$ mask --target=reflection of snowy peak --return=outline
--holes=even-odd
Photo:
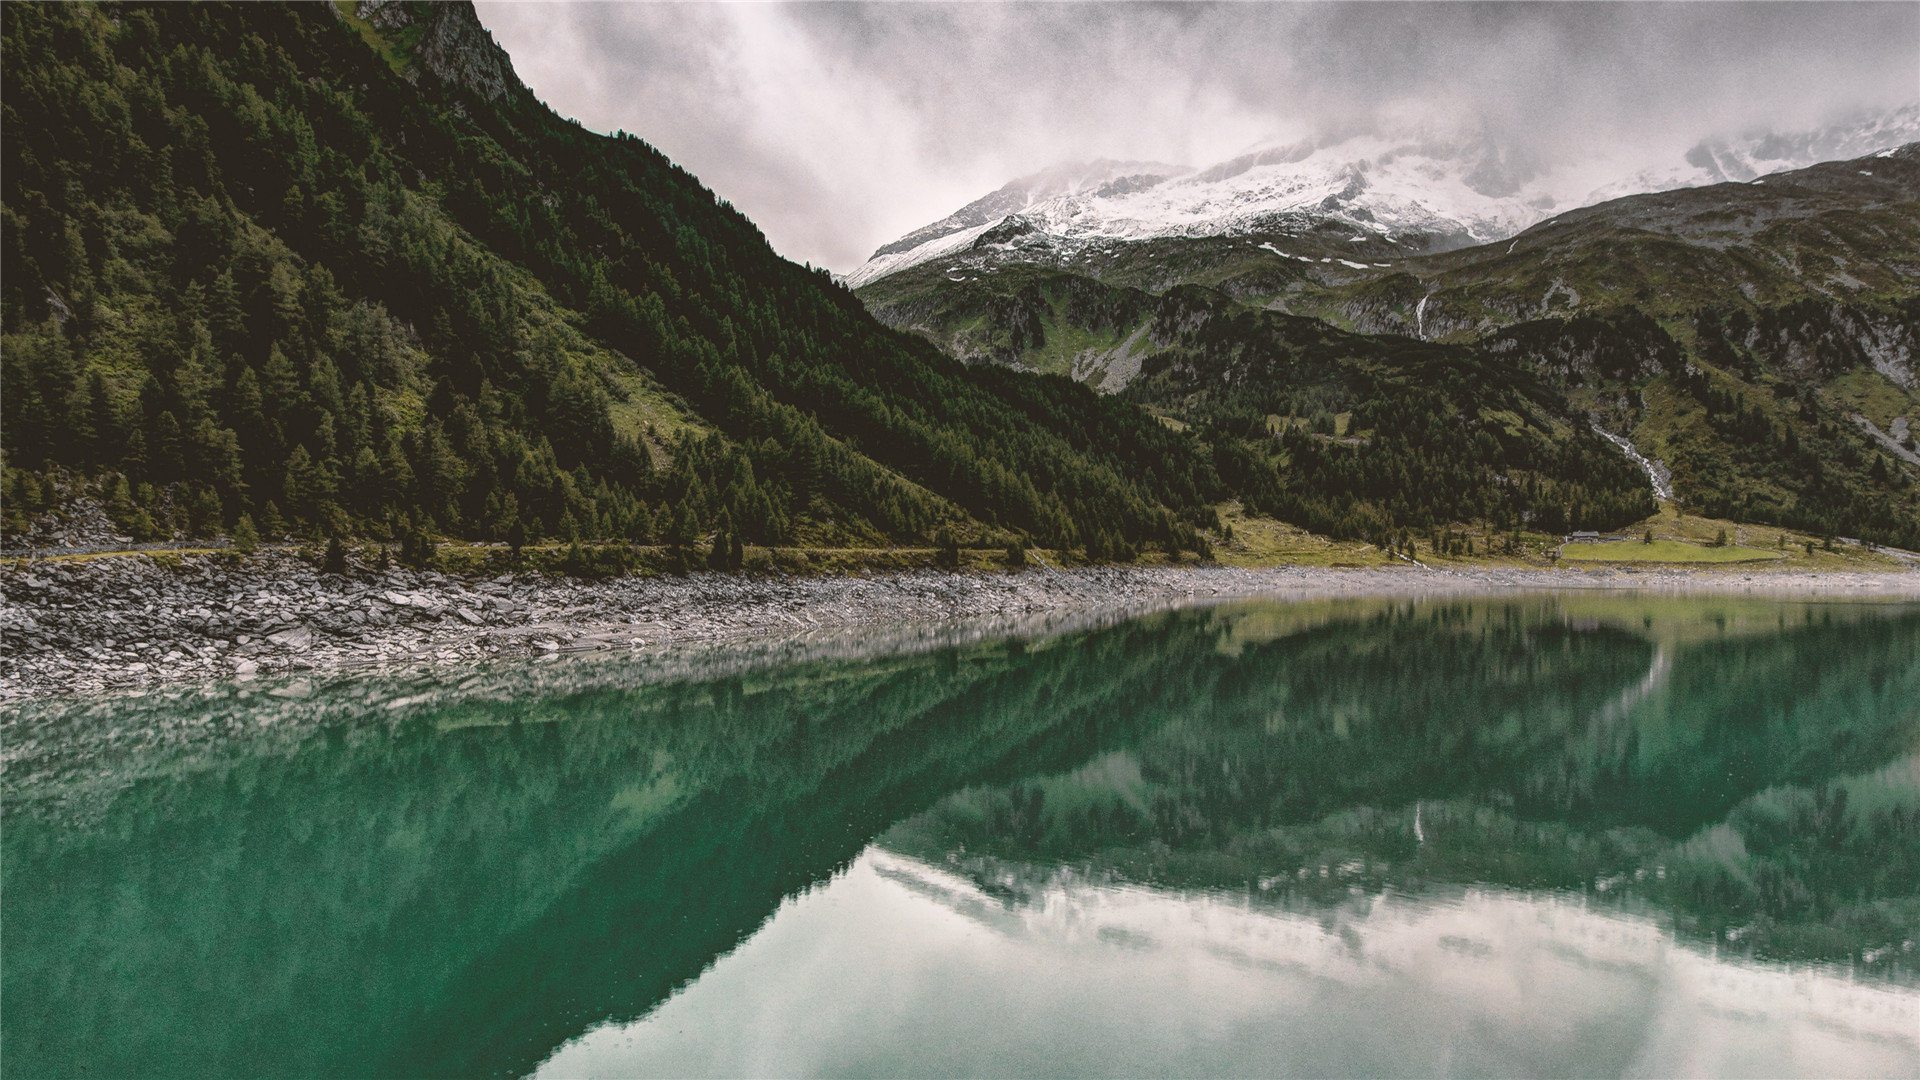
[[[1862,154],[1920,139],[1920,104],[1807,133],[1758,133],[1701,143],[1671,167],[1636,172],[1601,161],[1547,165],[1484,139],[1390,138],[1374,135],[1264,147],[1198,171],[1154,164],[1105,161],[1059,167],[1016,181],[948,216],[883,247],[845,280],[854,287],[961,249],[1043,251],[1062,256],[1110,242],[1167,237],[1297,233],[1329,225],[1403,244],[1409,254],[1502,240],[1551,215],[1619,195],[1754,178],[1758,175]]]

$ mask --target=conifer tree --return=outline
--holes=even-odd
[[[958,567],[960,561],[959,540],[957,532],[950,523],[941,526],[935,537],[938,565],[950,569]]]
[[[728,571],[736,568],[731,563],[733,525],[728,511],[722,509],[716,520],[714,534],[708,560],[708,568],[717,571]]]
[[[691,549],[698,537],[698,525],[693,508],[688,500],[683,499],[674,510],[665,539],[670,551],[674,565],[683,571],[688,564]]]
[[[335,575],[345,575],[347,568],[345,547],[338,536],[330,536],[324,554],[321,568],[323,573]]]
[[[250,515],[242,513],[237,520],[232,533],[232,548],[243,555],[254,553],[258,548],[260,539]]]

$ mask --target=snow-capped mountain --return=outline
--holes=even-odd
[[[1787,134],[1764,131],[1749,131],[1735,138],[1719,137],[1700,141],[1686,153],[1684,161],[1664,168],[1645,169],[1596,189],[1586,201],[1592,203],[1633,194],[1673,190],[1725,182],[1745,182],[1776,172],[1802,168],[1820,162],[1852,159],[1920,140],[1920,103],[1885,112],[1861,114],[1815,130]]]
[[[1115,161],[1104,158],[1090,163],[1068,163],[1013,181],[936,222],[926,225],[877,250],[866,266],[886,266],[868,279],[925,259],[919,258],[894,266],[886,264],[890,257],[911,254],[925,246],[962,233],[977,236],[980,230],[1038,204],[1059,198],[1110,195],[1132,190],[1140,190],[1191,171],[1187,168],[1157,163]]]
[[[1112,161],[1063,166],[1020,179],[882,248],[844,280],[853,287],[964,249],[990,253],[998,247],[1026,261],[1041,253],[1064,259],[1090,247],[1151,238],[1296,233],[1342,225],[1357,239],[1377,238],[1410,255],[1502,240],[1554,214],[1626,194],[1740,180],[1920,140],[1920,103],[1812,131],[1793,133],[1755,132],[1703,141],[1669,167],[1648,170],[1600,160],[1546,164],[1485,138],[1389,137],[1374,134],[1262,147],[1204,169]]]
[[[1180,165],[1163,165],[1157,161],[1074,161],[1011,182],[928,225],[924,225],[880,249],[846,279],[853,287],[960,249],[1011,216],[1060,200],[1103,197],[1149,189],[1191,171]]]

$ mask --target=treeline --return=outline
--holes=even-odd
[[[1875,445],[1849,413],[1848,394],[1879,381],[1871,368],[1919,341],[1920,298],[1900,303],[1852,305],[1803,301],[1758,311],[1700,309],[1684,320],[1684,347],[1666,327],[1634,309],[1505,327],[1479,346],[1531,366],[1562,388],[1583,388],[1608,407],[1617,430],[1627,430],[1651,415],[1666,432],[1664,453],[1680,500],[1702,514],[1911,548],[1920,542],[1920,487],[1892,449]],[[1856,380],[1851,392],[1822,392],[1848,376]],[[1883,384],[1877,395],[1899,392]]]
[[[753,226],[638,138],[597,136],[556,117],[517,84],[495,102],[425,74],[418,89],[324,6],[7,5],[0,82],[4,280],[0,282],[0,434],[9,532],[50,501],[53,471],[95,477],[120,526],[142,539],[176,531],[205,536],[247,524],[272,533],[392,536],[407,528],[475,538],[664,539],[671,531],[735,529],[752,543],[926,541],[940,533],[1194,549],[1220,482],[1192,437],[1066,381],[966,368],[879,326],[826,275],[779,260]],[[409,7],[416,20],[475,18],[465,5]]]
[[[1782,526],[1831,537],[1845,533],[1871,542],[1906,547],[1920,546],[1920,521],[1915,508],[1920,489],[1898,462],[1889,463],[1887,451],[1863,449],[1857,431],[1844,429],[1807,384],[1773,383],[1770,392],[1752,394],[1691,364],[1670,378],[1682,397],[1683,419],[1715,436],[1685,449],[1679,459],[1694,480],[1692,497],[1708,515]]]
[[[1321,533],[1390,544],[1410,530],[1424,532],[1449,523],[1476,522],[1489,531],[1616,528],[1655,511],[1646,474],[1570,413],[1566,400],[1526,368],[1483,350],[1346,334],[1319,322],[1240,307],[1215,294],[1188,288],[1170,292],[1156,321],[1156,335],[1171,345],[1148,360],[1126,396],[1173,411],[1206,433],[1221,477],[1252,509]],[[1335,416],[1348,413],[1344,435],[1336,433]]]

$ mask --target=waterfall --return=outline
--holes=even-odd
[[[1649,476],[1656,500],[1663,502],[1673,501],[1675,497],[1671,485],[1669,472],[1662,463],[1651,461],[1638,452],[1631,442],[1624,437],[1607,432],[1595,422],[1591,425],[1594,431],[1620,448],[1631,460],[1642,468]]]

